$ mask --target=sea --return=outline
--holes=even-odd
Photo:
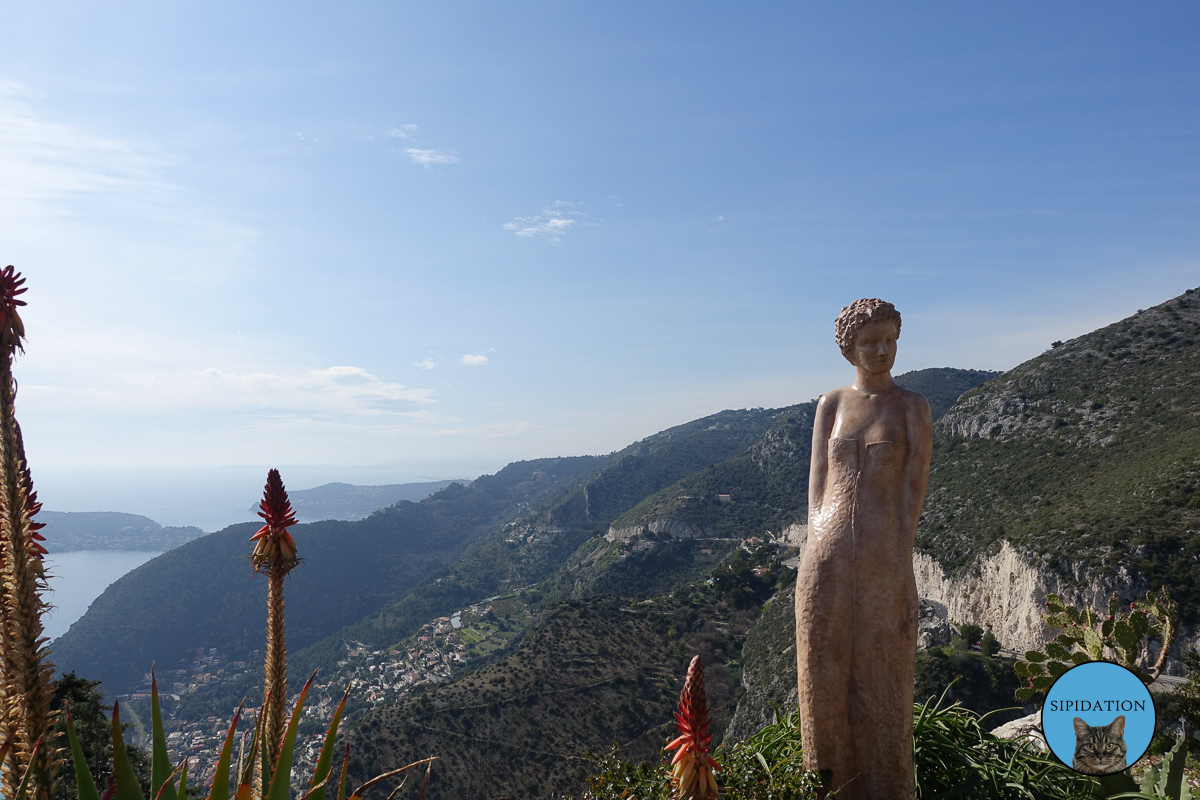
[[[160,554],[156,551],[83,550],[53,553],[47,556],[47,570],[51,592],[46,596],[53,609],[42,619],[46,634],[53,640],[65,633],[73,623],[83,616],[93,601],[112,583],[130,571]]]

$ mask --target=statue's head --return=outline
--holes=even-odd
[[[900,336],[901,316],[892,304],[877,298],[865,298],[856,301],[843,308],[835,321],[835,340],[845,358],[853,364],[859,366],[855,354],[855,347],[859,331],[865,326],[871,323],[884,322],[894,323],[896,336]]]

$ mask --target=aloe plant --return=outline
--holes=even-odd
[[[1115,593],[1109,598],[1107,618],[1103,618],[1091,609],[1069,606],[1056,594],[1048,594],[1046,604],[1049,613],[1043,617],[1045,624],[1062,631],[1041,649],[1026,652],[1024,661],[1018,661],[1015,666],[1018,675],[1026,679],[1028,685],[1016,691],[1016,699],[1024,703],[1038,693],[1045,693],[1057,678],[1075,665],[1105,659],[1112,660],[1131,670],[1148,684],[1158,678],[1165,668],[1169,652],[1178,633],[1178,606],[1164,587],[1157,592],[1148,592],[1144,600],[1132,602],[1127,611],[1120,608],[1121,604]],[[1154,664],[1147,669],[1141,663],[1151,641],[1159,641],[1160,648]]]
[[[717,798],[718,788],[714,773],[721,767],[710,755],[710,745],[712,737],[704,684],[704,668],[700,656],[695,656],[690,664],[675,716],[675,724],[681,735],[667,745],[665,749],[677,751],[672,760],[672,782],[678,797],[688,800],[703,800],[710,797]]]
[[[172,768],[168,756],[156,678],[152,667],[151,698],[152,738],[152,773],[150,798],[143,794],[121,734],[120,704],[114,704],[112,715],[113,759],[111,793],[105,791],[105,800],[185,800],[188,759]],[[259,747],[258,733],[262,726],[261,716],[252,737],[249,756],[239,770],[234,770],[233,755],[235,736],[243,711],[240,707],[234,714],[224,740],[207,796],[208,800],[246,800],[251,794],[251,772]],[[299,723],[307,696],[313,682],[316,672],[303,687],[288,719],[273,773],[262,794],[269,800],[290,800],[294,755]],[[347,745],[338,792],[331,797],[326,790],[331,776],[334,746],[348,695],[348,690],[336,709],[327,731],[308,789],[303,795],[303,800],[346,800],[346,768],[349,752]],[[68,708],[66,729],[78,786],[78,800],[102,800],[91,775]],[[430,757],[377,777],[359,787],[350,797],[360,799],[365,791],[380,782],[402,774],[417,766],[430,765],[435,758]],[[13,794],[13,800],[28,800],[23,794]],[[6,751],[0,748],[0,758]],[[236,779],[236,787],[230,784]]]
[[[265,797],[261,790],[270,783],[283,742],[286,712],[287,682],[283,586],[284,578],[300,563],[295,542],[287,528],[297,523],[278,469],[270,469],[259,513],[265,524],[251,539],[256,545],[250,557],[254,573],[265,572],[268,580],[268,607],[264,691],[262,711],[261,763],[258,768],[260,777],[254,797]]]
[[[49,738],[53,723],[53,666],[50,662],[41,617],[47,605],[42,595],[48,589],[43,560],[46,550],[34,516],[40,509],[26,459],[21,431],[15,415],[16,384],[11,370],[17,350],[23,350],[24,326],[17,309],[23,305],[24,280],[11,265],[0,271],[0,466],[0,740],[10,744],[0,774],[0,786],[7,797],[14,798],[22,786],[32,800],[49,800],[58,751]]]

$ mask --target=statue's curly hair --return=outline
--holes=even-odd
[[[877,298],[865,298],[855,301],[842,309],[835,321],[835,340],[845,358],[852,363],[856,363],[852,355],[856,337],[860,328],[871,322],[891,320],[895,323],[898,336],[901,328],[901,315],[892,304]]]

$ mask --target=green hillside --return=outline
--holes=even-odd
[[[37,519],[46,526],[42,532],[46,539],[46,546],[52,553],[85,550],[131,550],[166,551],[204,535],[202,529],[191,526],[162,526],[150,518],[139,515],[115,512],[61,512],[41,510]]]
[[[922,394],[930,403],[932,416],[935,421],[952,407],[963,394],[984,382],[1003,374],[995,371],[957,369],[953,368],[929,368],[909,372],[896,377],[896,382],[903,387]]]
[[[753,620],[753,612],[734,609],[713,593],[676,600],[668,596],[643,603],[605,595],[566,602],[552,606],[513,652],[482,669],[370,714],[352,729],[351,781],[356,781],[434,753],[442,759],[434,771],[431,796],[552,798],[578,790],[591,763],[589,753],[605,753],[614,742],[631,758],[657,758],[663,745],[673,736],[672,714],[691,655],[703,653],[707,665],[706,686],[718,741],[736,701],[736,663],[738,648]]]
[[[1123,565],[1152,587],[1165,582],[1181,602],[1187,622],[1195,620],[1200,594],[1200,299],[1191,292],[1054,348],[967,393],[937,424],[929,494],[916,545],[951,571],[968,567],[978,555],[994,552],[1003,539],[1066,575],[1081,567],[1110,574]]]
[[[735,411],[725,411],[669,429],[629,446],[616,454],[614,462],[591,480],[556,503],[551,510],[549,524],[558,527],[589,528],[606,525],[648,496],[706,468],[710,468],[746,450],[763,436],[780,414],[780,410],[746,409]]]
[[[465,487],[455,483],[419,504],[403,501],[358,523],[330,521],[299,525],[293,529],[305,564],[286,582],[288,647],[299,650],[365,616],[445,565],[518,503],[535,502],[601,462],[599,458],[581,457],[520,462]],[[152,661],[167,669],[189,659],[197,647],[215,648],[228,656],[243,658],[262,646],[266,580],[251,578],[247,540],[258,526],[249,522],[197,539],[150,561],[110,585],[71,629],[51,645],[57,668],[102,680],[109,694],[127,693],[136,686]]]
[[[782,409],[767,432],[747,450],[652,495],[616,518],[611,526],[620,529],[663,519],[677,520],[717,536],[778,535],[787,525],[807,520],[807,487],[815,401]],[[1001,373],[947,368],[933,368],[905,373],[895,379],[901,385],[928,396],[936,416],[948,409],[962,393]]]

